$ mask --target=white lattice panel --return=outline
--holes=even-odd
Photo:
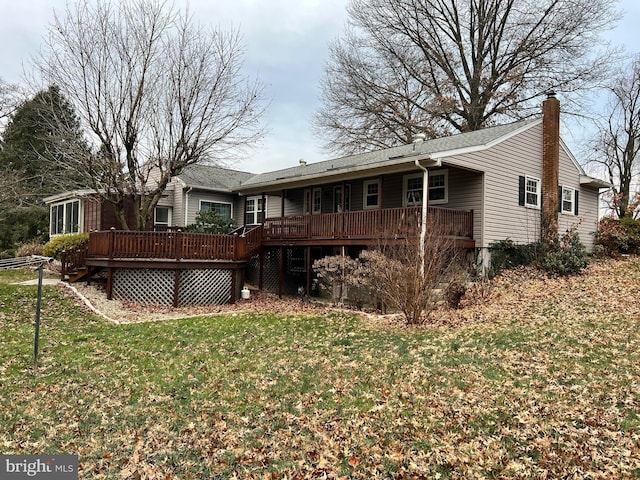
[[[147,304],[172,305],[173,301],[174,283],[174,271],[166,269],[115,269],[113,280],[113,298],[121,300],[127,300]]]
[[[231,299],[232,279],[233,271],[226,269],[198,269],[196,270],[184,270],[180,272],[179,289],[179,305],[216,305],[228,303]]]

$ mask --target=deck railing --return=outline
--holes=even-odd
[[[245,259],[255,251],[255,242],[259,244],[260,232],[255,233],[251,232],[244,236],[234,235],[194,233],[175,231],[156,232],[148,231],[123,231],[111,230],[90,233],[89,246],[87,256],[91,258],[126,259],[138,258],[152,259],[197,260],[221,260],[236,261]]]
[[[111,231],[91,232],[88,245],[87,258],[126,259],[220,260],[233,261],[246,260],[259,251],[263,240],[336,239],[352,239],[373,240],[390,235],[414,234],[420,223],[421,213],[420,207],[370,210],[316,215],[304,215],[266,219],[263,226],[247,227],[239,234],[209,234],[174,231]],[[431,207],[428,211],[428,224],[438,226],[443,235],[473,239],[473,212]]]
[[[338,213],[267,218],[264,225],[263,238],[268,239],[330,239],[353,238],[373,239],[388,235],[397,235],[412,232],[420,225],[421,217],[421,207],[408,207],[403,208],[368,210]],[[428,207],[427,224],[440,227],[444,235],[473,239],[473,212],[435,207]]]

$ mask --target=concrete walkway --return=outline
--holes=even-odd
[[[51,278],[44,278],[42,283],[44,284],[42,285],[57,285],[61,283],[62,283],[59,279]],[[37,278],[35,279],[21,282],[13,283],[16,285],[38,285],[38,280]]]

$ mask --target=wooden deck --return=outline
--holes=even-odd
[[[367,210],[338,213],[267,218],[262,226],[255,226],[242,234],[218,235],[172,231],[110,231],[91,232],[85,256],[87,260],[128,260],[216,261],[237,262],[245,261],[258,252],[262,245],[327,244],[341,243],[348,244],[370,244],[381,238],[415,233],[420,223],[421,207]],[[434,207],[428,209],[428,223],[442,229],[442,234],[473,242],[473,212]]]
[[[173,260],[178,261],[188,260],[199,261],[223,261],[232,262],[245,261],[259,250],[261,243],[261,228],[256,228],[249,231],[244,235],[207,234],[176,231],[153,232],[149,231],[119,231],[115,230],[96,232],[91,232],[86,255],[87,260],[94,259],[106,259],[110,260],[125,259]]]
[[[407,208],[382,209],[311,215],[303,215],[273,218],[267,218],[263,226],[262,241],[263,245],[276,245],[282,242],[288,244],[331,244],[335,243],[354,244],[364,244],[375,243],[378,239],[407,234],[415,234],[420,225],[421,207],[405,207]],[[428,224],[439,227],[445,235],[467,240],[473,240],[473,211],[468,211],[432,207],[428,208]]]

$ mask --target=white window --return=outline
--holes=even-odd
[[[157,206],[154,210],[154,226],[167,227],[171,226],[172,222],[172,211],[171,207]]]
[[[428,200],[429,204],[443,204],[448,202],[448,170],[429,171],[429,185]],[[423,173],[416,173],[418,174],[405,175],[403,183],[403,206],[418,206],[422,205],[423,187]]]
[[[575,206],[576,193],[575,189],[570,188],[562,186],[561,189],[561,212],[564,214],[574,214],[575,212],[574,208]]]
[[[246,197],[246,207],[245,224],[252,225],[259,224],[263,222],[263,201],[262,197],[256,196],[252,197]]]
[[[540,208],[541,202],[541,180],[536,178],[530,177],[525,177],[525,206],[530,207],[536,208]]]
[[[423,185],[423,173],[418,173],[420,174],[405,175],[403,185],[403,206],[417,206],[422,205]]]
[[[444,204],[448,202],[448,170],[429,171],[429,194],[428,200],[429,204]]]
[[[232,204],[223,202],[207,201],[201,200],[199,211],[212,211],[221,217],[226,220],[231,220],[232,216]]]
[[[306,189],[304,192],[304,197],[303,214],[318,214],[322,212],[322,189],[319,187],[311,189]]]
[[[348,184],[344,186],[344,209],[342,204],[343,198],[342,186],[338,186],[334,187],[334,194],[333,211],[336,212],[351,211],[350,201],[351,191],[351,186]]]
[[[50,234],[54,235],[72,233],[77,233],[81,231],[80,226],[80,200],[74,200],[50,206]]]
[[[364,209],[369,209],[380,208],[380,180],[369,180],[363,182],[363,203]]]

